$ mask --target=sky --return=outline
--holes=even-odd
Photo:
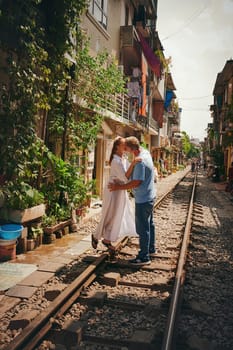
[[[170,71],[176,88],[175,92],[179,106],[182,110],[181,117],[181,125],[180,129],[188,134],[190,138],[197,138],[202,142],[207,135],[207,124],[212,122],[209,107],[213,102],[213,91],[218,74],[222,71],[227,60],[233,59],[233,0],[158,0],[158,8],[157,29],[164,51],[165,58],[171,57]]]

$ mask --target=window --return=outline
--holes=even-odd
[[[91,0],[90,3],[89,7],[89,11],[102,26],[106,29],[107,27],[107,1],[109,0]]]
[[[125,26],[128,26],[129,24],[129,8],[127,5],[125,8]]]

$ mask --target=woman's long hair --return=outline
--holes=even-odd
[[[109,162],[110,166],[113,159],[114,153],[115,155],[117,151],[117,147],[122,143],[123,139],[122,137],[117,137],[114,141],[111,153],[109,160]]]

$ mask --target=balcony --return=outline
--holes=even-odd
[[[155,130],[158,131],[159,129],[159,127],[157,121],[155,120],[151,117],[150,119],[149,117],[149,126]]]
[[[179,123],[179,117],[178,116],[174,114],[173,116],[173,114],[169,114],[168,116],[168,120],[170,124],[174,125],[178,125]]]
[[[215,104],[211,105],[210,106],[210,112],[216,112],[217,110],[217,105]]]
[[[148,128],[148,118],[144,117],[139,114],[139,108],[132,108],[132,101],[127,94],[117,94],[115,95],[109,96],[105,99],[102,100],[100,107],[104,116],[116,121],[118,121],[128,125],[130,125],[137,129],[143,129]]]
[[[230,131],[233,131],[233,121],[229,120],[225,120],[224,122],[223,120],[222,127],[222,131],[228,131],[226,132]]]
[[[136,31],[134,26],[133,25],[131,26],[121,26],[120,29],[120,44],[122,56],[122,62],[124,66],[124,72],[127,76],[131,75],[131,67],[140,67],[141,65],[141,50]]]
[[[125,120],[129,121],[130,117],[129,116],[129,98],[127,94],[123,93],[121,94],[117,94],[109,96],[101,101],[101,108],[103,109],[105,116],[106,114],[114,118],[120,119],[121,121]]]

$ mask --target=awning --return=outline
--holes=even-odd
[[[153,72],[155,73],[157,77],[160,77],[161,75],[161,67],[159,58],[157,57],[147,42],[144,38],[140,31],[137,31],[138,37],[139,37],[139,41],[141,45],[143,53],[146,59],[148,64]]]
[[[173,96],[174,98],[174,94],[172,90],[166,90],[166,96],[164,104],[164,107],[167,111],[167,108],[170,106]]]

